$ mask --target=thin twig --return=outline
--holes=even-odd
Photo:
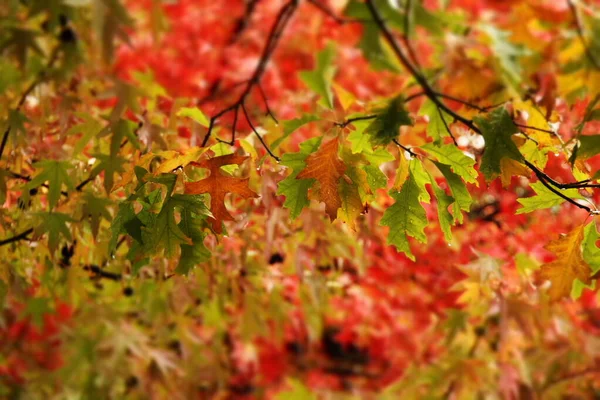
[[[443,113],[439,107],[436,107],[437,110],[440,117],[447,132],[450,136],[452,139],[454,143],[454,145],[458,146],[458,145],[457,141],[450,128],[446,121],[444,116]]]
[[[481,130],[475,125],[473,121],[453,111],[440,100],[440,97],[448,97],[434,91],[425,78],[411,63],[387,26],[379,11],[372,0],[366,0],[366,5],[383,35],[386,40],[399,60],[422,88],[425,94],[440,110],[445,112],[455,119],[463,124],[474,132],[481,135]],[[591,214],[595,214],[599,212],[579,203],[560,192],[557,188],[561,189],[568,188],[573,188],[574,183],[566,184],[560,184],[549,177],[528,161],[524,160],[525,164],[534,172],[542,184],[558,196],[584,210]],[[520,127],[538,130],[556,135],[553,131],[516,124]],[[592,184],[578,182],[576,188],[592,187]]]
[[[28,235],[32,233],[34,228],[30,228],[10,238],[8,238],[0,241],[0,246],[1,246],[22,240],[26,240]]]
[[[238,19],[232,32],[229,40],[227,43],[228,46],[233,45],[240,37],[250,24],[250,21],[255,11],[256,7],[261,0],[250,0],[246,3],[246,7],[243,15]],[[221,76],[212,83],[206,96],[197,101],[196,105],[199,106],[212,99],[219,93],[219,90],[223,82],[223,78]],[[225,59],[224,52],[219,62],[223,64]],[[237,83],[234,87],[238,85]]]
[[[592,367],[581,370],[569,373],[562,376],[552,381],[547,382],[541,389],[541,393],[553,386],[564,382],[570,380],[578,378],[588,374],[600,374],[600,369],[597,367]]]
[[[578,36],[584,48],[585,53],[587,57],[593,65],[595,69],[600,70],[600,61],[596,59],[594,54],[590,49],[585,39],[583,28],[576,6],[572,0],[568,0],[568,4],[574,19]]]
[[[281,8],[271,29],[261,56],[254,72],[248,81],[245,88],[239,97],[237,101],[221,110],[211,117],[207,132],[202,142],[202,146],[206,146],[214,128],[218,120],[225,114],[232,111],[237,112],[241,107],[249,124],[252,129],[257,135],[270,156],[278,160],[280,159],[273,154],[254,127],[246,110],[245,103],[248,96],[257,85],[260,91],[260,80],[266,69],[268,63],[285,29],[298,6],[300,0],[290,0]],[[265,95],[265,103],[270,114],[274,118],[268,107]],[[232,142],[234,141],[235,133],[235,129],[232,133]]]
[[[262,97],[265,105],[267,115],[269,115],[276,124],[280,124],[279,123],[277,119],[274,115],[269,106],[268,102],[267,97],[260,83],[257,83],[257,86]]]
[[[360,19],[352,18],[346,18],[338,16],[338,15],[325,4],[318,0],[308,0],[308,3],[314,6],[321,11],[326,15],[334,20],[337,24],[358,23],[368,23],[373,21]]]
[[[48,71],[54,64],[57,61],[60,48],[61,48],[61,43],[53,49],[49,60],[45,67],[41,70],[37,77],[31,83],[26,89],[21,96],[17,105],[14,110],[14,112],[20,111],[30,93],[34,90],[36,86],[42,82],[45,78]],[[5,148],[7,144],[9,135],[12,129],[12,125],[9,123],[3,135],[2,139],[0,143],[0,159],[2,158]]]
[[[561,192],[553,185],[558,183],[553,181],[549,176],[540,170],[527,160],[524,160],[524,162],[534,173],[537,177],[540,182],[548,189],[558,196],[562,198],[568,202],[580,208],[585,210],[591,214],[595,214],[599,211],[593,210],[589,207],[579,203],[575,200],[567,196]]]
[[[402,149],[407,152],[414,158],[418,157],[418,154],[414,153],[411,149],[401,144],[397,139],[393,139],[393,141],[396,145]]]
[[[517,123],[515,123],[516,126],[525,129],[529,129],[546,133],[554,135],[557,133],[551,130],[544,129]]]
[[[262,137],[253,125],[250,118],[246,108],[244,104],[242,102],[241,107],[243,112],[248,123],[252,130],[258,138],[261,143],[270,156],[279,162],[281,159],[274,154],[272,152],[268,146],[264,141]]]
[[[437,94],[429,84],[423,75],[412,64],[403,51],[391,32],[388,28],[384,20],[376,6],[374,5],[373,0],[366,0],[366,4],[375,22],[384,36],[386,40],[399,60],[421,87],[428,98],[439,108],[475,132],[480,134],[481,132],[473,122],[473,121],[458,114],[452,110],[442,102]]]
[[[334,125],[340,127],[340,128],[344,128],[350,124],[357,121],[370,120],[377,118],[377,115],[368,115],[366,116],[362,116],[358,117],[350,118],[342,122],[335,122]]]

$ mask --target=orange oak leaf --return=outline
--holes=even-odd
[[[199,181],[185,183],[185,193],[190,194],[200,194],[209,193],[211,197],[210,209],[213,216],[212,225],[215,232],[222,233],[222,221],[235,221],[227,209],[224,202],[226,193],[234,193],[244,198],[254,198],[259,196],[248,187],[249,178],[237,178],[225,175],[219,171],[222,166],[234,164],[240,165],[249,157],[231,154],[212,158],[193,163],[194,166],[207,169],[211,172],[208,177]]]
[[[576,278],[587,284],[590,282],[590,277],[591,269],[582,256],[581,244],[584,237],[584,225],[574,229],[563,237],[548,243],[545,248],[553,253],[557,256],[557,260],[544,264],[538,272],[537,279],[540,283],[548,279],[552,284],[548,292],[551,299],[556,300],[570,295],[573,283]]]
[[[327,213],[332,221],[337,217],[337,211],[342,205],[342,201],[338,189],[338,184],[339,180],[343,175],[346,169],[345,165],[338,156],[338,152],[339,142],[337,138],[322,145],[320,149],[308,156],[306,160],[306,167],[297,175],[296,179],[308,179],[312,178],[316,179],[320,186],[318,195],[320,200],[325,203]]]

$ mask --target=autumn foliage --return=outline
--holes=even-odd
[[[0,7],[0,398],[171,399],[594,399],[600,395],[600,304],[596,288],[600,263],[598,218],[600,197],[600,2],[596,0],[173,0],[5,0]]]

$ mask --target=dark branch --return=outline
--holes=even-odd
[[[415,67],[404,53],[402,49],[387,26],[384,20],[372,0],[366,0],[366,4],[375,22],[384,36],[389,45],[391,46],[392,50],[402,64],[414,78],[424,91],[424,93],[435,105],[458,121],[477,133],[481,133],[473,121],[458,114],[452,110],[442,102],[437,94],[429,84],[426,79]]]
[[[397,139],[393,139],[393,142],[399,147],[410,154],[411,156],[411,157],[415,158],[419,155],[415,153],[411,150],[411,149],[401,144]]]
[[[356,23],[360,23],[373,22],[371,21],[366,21],[361,19],[347,18],[341,17],[339,16],[325,4],[318,0],[308,0],[308,3],[314,6],[325,14],[339,24]]]
[[[582,43],[586,55],[589,60],[595,68],[595,69],[600,70],[600,61],[596,58],[594,54],[590,49],[585,39],[583,28],[578,12],[575,5],[572,0],[568,0],[568,4],[574,19],[575,24],[577,33],[579,38]]]
[[[356,121],[369,120],[375,119],[378,115],[368,115],[366,116],[362,116],[358,117],[350,118],[342,122],[337,122],[333,124],[341,128],[344,128]]]
[[[55,62],[57,61],[59,52],[61,45],[59,44],[53,49],[49,60],[45,67],[41,70],[37,77],[31,83],[22,94],[17,105],[14,110],[16,112],[20,111],[25,102],[27,97],[28,97],[38,84],[40,84],[46,77],[47,72],[51,69]],[[4,132],[2,139],[0,143],[0,159],[2,158],[4,151],[8,141],[8,138],[12,129],[12,125],[10,123]]]
[[[0,241],[0,246],[1,246],[22,240],[27,240],[28,235],[32,233],[34,228],[30,228],[10,238],[8,238]]]
[[[280,160],[281,159],[274,154],[272,152],[252,123],[246,108],[244,104],[242,102],[241,107],[243,112],[248,123],[252,130],[258,138],[261,143],[270,156],[279,162]]]
[[[450,136],[452,139],[454,143],[454,145],[458,146],[458,145],[457,141],[452,132],[444,117],[443,113],[439,107],[436,108],[440,117],[447,132]]]
[[[423,75],[412,64],[387,26],[374,3],[373,0],[366,0],[366,4],[380,30],[388,43],[399,60],[421,87],[425,95],[438,107],[438,111],[443,111],[476,133],[481,134],[481,130],[476,126],[472,120],[468,119],[448,108],[439,98],[446,98],[466,104],[468,103],[436,92],[429,84]],[[552,179],[528,161],[524,160],[525,165],[534,172],[542,184],[558,196],[591,214],[597,214],[599,211],[583,205],[563,194],[557,189],[596,187],[597,185],[591,184],[585,181],[566,184],[560,184]],[[519,127],[537,130],[556,135],[553,131],[516,124]],[[486,110],[474,105],[469,105],[484,112]]]
[[[237,101],[221,110],[211,117],[208,129],[201,146],[206,146],[214,128],[218,120],[227,113],[233,111],[237,113],[241,107],[250,126],[270,155],[277,160],[280,160],[271,151],[253,126],[245,107],[245,101],[255,87],[264,95],[260,86],[260,80],[264,73],[273,53],[276,48],[281,37],[298,6],[300,0],[290,0],[281,8],[269,33],[264,49],[254,72],[248,81],[245,88],[239,97]],[[265,96],[264,98],[268,113],[274,118],[272,113],[269,108]],[[234,141],[235,133],[235,126],[232,135],[231,143]]]

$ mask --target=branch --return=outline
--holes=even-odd
[[[590,214],[596,214],[600,213],[598,210],[593,210],[589,207],[579,203],[575,200],[565,195],[554,187],[553,184],[559,184],[554,181],[546,174],[540,170],[527,160],[524,160],[524,162],[535,174],[541,183],[552,192],[566,201],[574,205],[579,208],[586,210]],[[548,183],[552,181],[552,184]]]
[[[245,101],[255,86],[263,95],[268,114],[277,122],[268,106],[267,100],[260,86],[260,80],[273,53],[276,48],[281,37],[298,6],[300,0],[290,0],[282,7],[277,16],[274,24],[270,31],[264,48],[255,71],[247,82],[246,86],[237,101],[221,110],[211,117],[208,129],[201,146],[206,146],[214,128],[218,120],[227,113],[233,111],[237,114],[240,108],[242,109],[250,126],[270,155],[277,160],[279,160],[271,151],[254,127],[246,110],[245,105]],[[235,124],[232,131],[232,138],[231,142],[233,142],[235,137]],[[237,116],[234,121],[237,123]]]
[[[399,60],[421,87],[424,93],[438,108],[439,112],[444,111],[458,121],[476,133],[481,135],[481,130],[476,126],[472,120],[468,119],[448,108],[439,98],[444,97],[448,98],[449,96],[437,93],[429,84],[425,78],[411,63],[387,26],[374,3],[373,0],[366,0],[366,4],[375,21],[386,40]],[[566,184],[560,184],[552,179],[528,161],[524,159],[524,162],[536,175],[542,184],[558,196],[591,214],[598,214],[600,211],[580,204],[562,193],[558,189],[595,187],[600,185],[589,184],[588,181],[577,182]],[[538,130],[557,135],[552,131],[517,124],[517,126]],[[451,98],[451,100],[463,102],[458,99]]]
[[[595,56],[590,49],[585,39],[583,28],[580,18],[575,5],[572,0],[568,0],[568,4],[572,14],[575,23],[577,34],[584,48],[587,57],[592,64],[596,68],[594,69],[600,70],[600,62]]]
[[[22,240],[26,240],[28,235],[32,233],[34,228],[30,228],[10,238],[8,238],[0,241],[0,246],[1,246]]]
[[[376,119],[377,115],[368,115],[366,116],[361,116],[347,119],[342,122],[335,122],[334,125],[340,127],[340,128],[344,128],[350,124],[357,121],[368,120]]]
[[[50,58],[48,62],[45,67],[41,70],[36,78],[31,83],[26,89],[21,96],[18,103],[14,110],[14,112],[20,111],[30,93],[34,90],[36,86],[42,82],[45,78],[48,71],[54,64],[57,60],[59,51],[61,47],[62,43],[61,43],[52,50]],[[12,125],[9,123],[3,135],[2,139],[0,143],[0,159],[2,158],[4,151],[8,141],[8,137],[12,129]]]
[[[247,1],[244,13],[237,21],[227,45],[233,45],[243,33],[249,25],[252,16],[258,4],[261,0],[251,0]],[[212,99],[217,95],[223,81],[221,76],[212,83],[206,96],[197,101],[196,105],[199,106]],[[223,54],[219,62],[223,64],[224,58]]]
[[[372,0],[366,0],[366,4],[375,22],[384,36],[386,40],[399,60],[421,87],[426,95],[435,105],[458,121],[462,123],[475,132],[481,134],[480,130],[475,125],[473,121],[458,114],[452,110],[441,101],[438,95],[429,84],[424,76],[412,64],[389,29]]]
[[[411,157],[415,158],[419,155],[415,153],[411,150],[411,149],[401,144],[397,139],[393,139],[393,142],[399,147],[410,154],[411,156]]]
[[[437,110],[439,115],[448,134],[449,134],[453,141],[455,146],[458,146],[458,143],[445,119],[445,118],[440,108],[438,107],[436,107]]]
[[[600,369],[597,367],[590,367],[579,371],[575,371],[564,375],[546,383],[542,386],[541,391],[542,393],[548,389],[553,386],[564,382],[570,380],[578,378],[584,376],[588,374],[600,374]]]
[[[354,23],[360,23],[373,22],[369,20],[356,19],[352,18],[346,18],[338,16],[334,11],[325,4],[318,0],[308,0],[308,3],[314,6],[337,23],[339,24]]]

